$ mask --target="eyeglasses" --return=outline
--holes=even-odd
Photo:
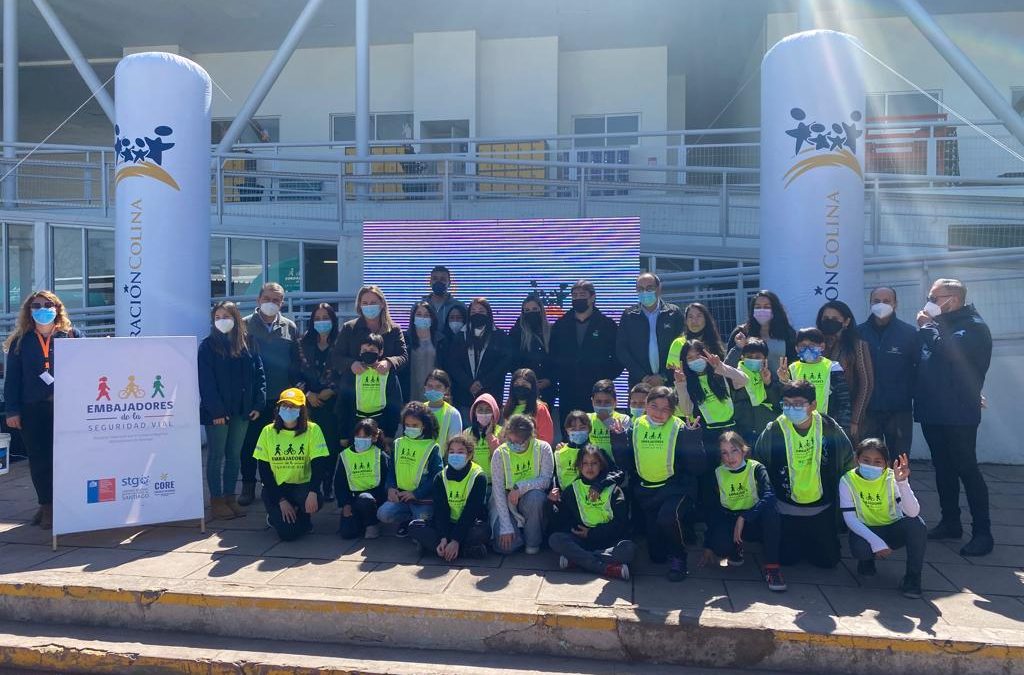
[[[38,310],[44,308],[55,308],[56,306],[53,302],[47,301],[42,303],[38,302],[34,302],[29,305],[32,310]]]
[[[953,295],[930,295],[927,297],[927,301],[935,303],[939,303],[941,301],[954,297]]]

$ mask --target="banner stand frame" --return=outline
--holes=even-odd
[[[206,528],[205,515],[199,519],[199,526],[201,534],[206,534]],[[52,537],[52,551],[56,552],[58,549],[58,535],[53,534]]]

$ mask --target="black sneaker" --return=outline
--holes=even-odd
[[[875,562],[874,560],[859,560],[857,566],[857,574],[863,576],[875,576],[877,572]]]
[[[733,567],[738,567],[743,565],[745,561],[743,548],[741,546],[737,545],[733,553],[727,557],[727,565]]]
[[[667,580],[674,583],[683,581],[688,575],[687,567],[685,558],[673,556],[669,556],[668,562],[669,564],[669,570],[667,574]]]
[[[408,522],[403,524],[399,525],[396,531],[396,537],[403,538],[407,537],[409,532],[409,526]]]
[[[929,540],[960,539],[963,535],[963,528],[958,524],[949,524],[941,520],[938,525],[929,531],[927,537]]]
[[[905,597],[913,599],[918,599],[922,597],[921,580],[920,575],[912,574],[906,574],[902,580],[900,586],[900,591]]]
[[[462,556],[469,559],[486,559],[488,552],[486,545],[482,544],[481,545],[467,546]]]
[[[960,549],[960,555],[970,557],[978,557],[988,555],[993,551],[994,545],[993,535],[983,532],[973,534],[971,540]]]
[[[689,523],[685,523],[683,526],[683,542],[685,546],[695,546],[697,543],[697,535],[693,524]]]

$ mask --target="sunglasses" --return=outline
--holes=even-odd
[[[38,310],[44,308],[55,308],[56,306],[53,302],[47,301],[42,303],[38,302],[34,302],[29,305],[32,310]]]

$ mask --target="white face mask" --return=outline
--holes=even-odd
[[[891,305],[884,303],[876,303],[871,306],[871,313],[879,319],[884,319],[890,316],[894,311]]]
[[[280,309],[278,305],[274,303],[270,302],[262,302],[259,308],[261,313],[265,316],[272,317],[276,316],[279,313]]]
[[[216,329],[225,334],[230,333],[234,327],[235,324],[233,319],[229,318],[223,319],[218,319],[214,321],[214,325]]]
[[[941,306],[933,302],[929,301],[925,304],[923,309],[924,313],[933,318],[939,316],[943,310]]]

